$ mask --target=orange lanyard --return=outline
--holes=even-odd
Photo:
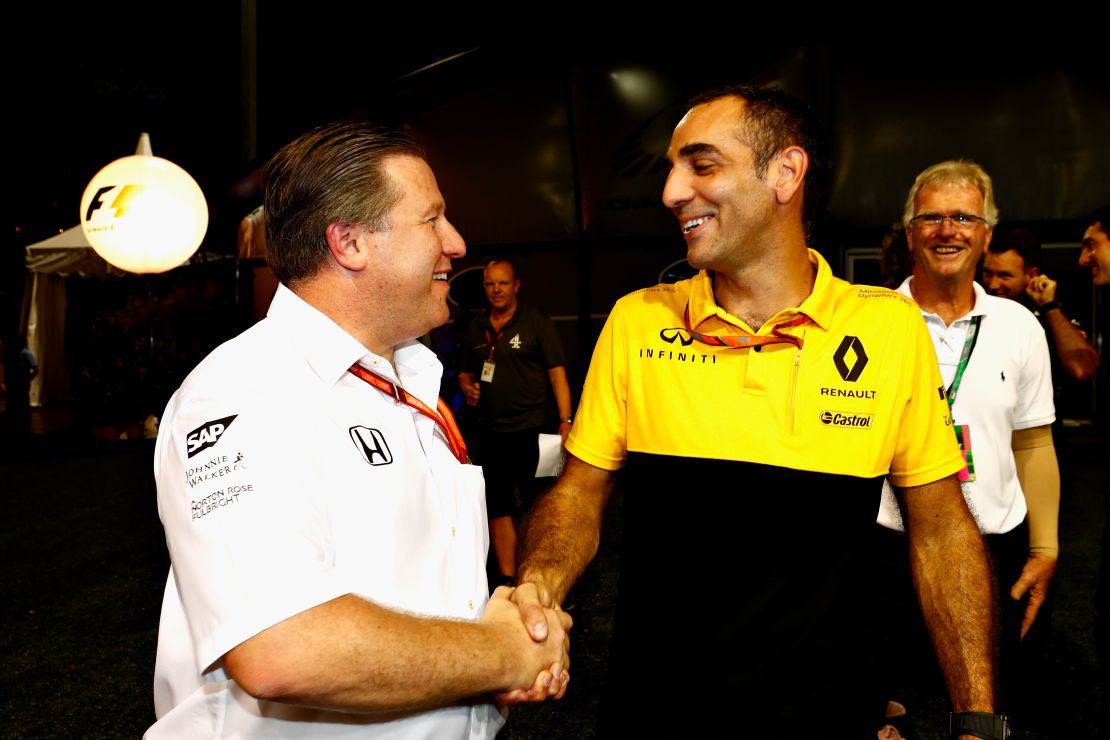
[[[437,400],[438,413],[400,386],[356,363],[348,370],[355,376],[382,392],[395,398],[398,402],[409,406],[435,422],[444,434],[453,455],[463,464],[469,464],[465,443],[449,408],[441,398]]]
[[[780,330],[797,326],[806,322],[810,317],[802,314],[788,321],[775,325],[771,330],[772,334],[759,336],[750,334],[718,336],[701,334],[692,329],[689,316],[689,303],[684,312],[684,321],[685,329],[695,341],[711,346],[725,346],[735,348],[749,348],[778,343],[791,343],[801,350],[803,342],[801,338],[784,333]]]

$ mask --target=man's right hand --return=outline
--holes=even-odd
[[[466,389],[466,403],[472,406],[476,406],[479,401],[481,390],[480,383],[474,382]]]
[[[496,695],[498,700],[505,704],[563,698],[569,678],[569,630],[573,621],[569,614],[557,608],[540,608],[540,618],[546,632],[546,639],[536,640],[531,630],[524,632],[519,610],[510,600],[517,589],[499,587],[492,595],[482,619],[483,623],[504,626],[515,643],[519,670],[510,690]]]
[[[1045,274],[1041,274],[1032,278],[1027,285],[1025,292],[1033,301],[1038,307],[1055,300],[1057,283]]]

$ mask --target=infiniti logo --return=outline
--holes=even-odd
[[[669,329],[662,329],[659,334],[660,338],[667,343],[673,343],[678,339],[682,346],[689,346],[694,342],[693,338],[688,332],[675,328]]]

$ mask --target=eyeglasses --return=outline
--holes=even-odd
[[[968,231],[972,230],[981,224],[987,224],[986,219],[975,215],[960,213],[948,215],[929,213],[914,216],[910,221],[910,225],[930,229],[940,228],[945,221],[949,221],[953,227],[959,230]]]

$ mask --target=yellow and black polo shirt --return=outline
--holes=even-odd
[[[775,694],[796,699],[798,687],[776,684],[798,669],[830,696],[862,690],[844,672],[844,662],[866,637],[867,615],[860,612],[867,542],[874,527],[884,475],[899,487],[922,485],[947,476],[962,468],[931,342],[914,302],[887,289],[851,285],[834,277],[822,256],[810,250],[817,272],[813,293],[798,307],[780,312],[754,334],[761,335],[803,314],[809,319],[784,331],[802,339],[802,347],[775,343],[755,349],[710,346],[693,339],[684,322],[703,335],[751,334],[751,328],[716,305],[710,277],[704,272],[689,280],[642,290],[619,299],[599,337],[567,449],[579,459],[608,470],[626,468],[622,568],[615,656],[620,670],[670,676],[706,665],[727,665],[712,681],[773,703]],[[652,628],[666,629],[662,653],[638,651],[637,644]],[[650,622],[662,598],[675,603],[668,627]],[[717,599],[710,616],[700,609],[688,614],[682,606],[710,595]]]

